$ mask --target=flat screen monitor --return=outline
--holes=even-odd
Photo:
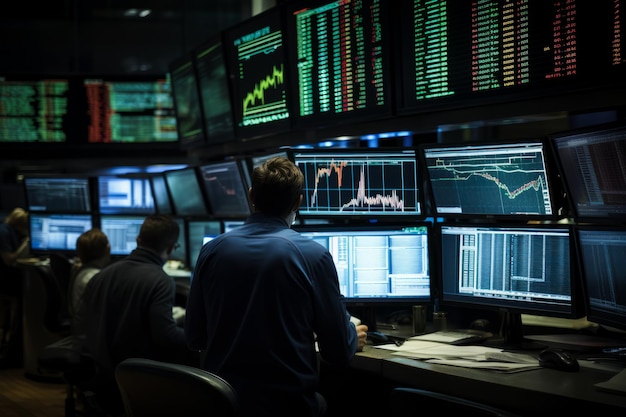
[[[170,197],[165,178],[161,173],[150,175],[150,180],[152,188],[155,207],[157,212],[161,214],[173,214],[173,210]]]
[[[575,229],[577,250],[585,297],[587,320],[622,331],[626,331],[626,268],[624,268],[624,259],[626,259],[626,227],[622,226],[594,225],[577,225]]]
[[[170,79],[169,75],[157,76],[130,76],[102,77],[96,76],[81,80],[85,91],[87,105],[85,109],[85,115],[88,119],[87,136],[88,143],[176,143],[178,139],[175,111]]]
[[[317,127],[349,121],[368,121],[392,116],[392,92],[395,87],[392,83],[391,48],[393,44],[390,12],[391,2],[376,0],[352,1],[308,0],[304,1],[289,1],[286,13],[290,81],[292,85],[294,109],[292,118],[294,127]]]
[[[102,215],[100,219],[100,229],[107,235],[111,248],[111,255],[118,256],[125,256],[130,254],[137,246],[137,239],[141,226],[145,220],[145,216],[135,215]]]
[[[230,87],[230,82],[226,66],[223,40],[222,38],[223,32],[219,32],[194,49],[195,62],[202,104],[203,115],[207,142],[211,144],[220,143],[235,140],[235,130],[233,118],[232,97]]]
[[[431,301],[431,252],[430,247],[431,223],[408,222],[400,225],[382,224],[360,225],[334,224],[330,225],[311,225],[293,226],[304,236],[310,238],[322,245],[331,253],[338,273],[340,290],[345,299],[347,305],[358,305],[396,303],[426,303]]]
[[[256,15],[224,31],[224,47],[227,59],[227,68],[232,87],[235,134],[241,139],[252,139],[289,130],[291,126],[289,80],[290,75],[287,67],[284,34],[282,7],[275,7]]]
[[[226,233],[238,227],[242,226],[245,222],[245,220],[226,220],[222,221],[222,233]]]
[[[208,241],[220,234],[222,230],[222,223],[218,220],[205,220],[196,219],[188,221],[188,232],[189,262],[189,266],[192,271],[195,266],[198,256],[203,245]]]
[[[182,149],[188,149],[205,143],[205,132],[203,120],[203,113],[198,82],[193,54],[186,54],[171,62],[170,67],[171,81],[179,143]]]
[[[396,218],[400,216],[421,217],[423,207],[415,149],[388,150],[364,148],[360,149],[311,149],[293,150],[291,158],[304,174],[303,200],[298,213],[302,217],[334,217],[369,216],[381,218]]]
[[[440,240],[440,304],[482,310],[488,309],[504,311],[507,315],[503,332],[504,344],[524,343],[520,314],[529,314],[572,319],[584,316],[579,279],[575,265],[574,249],[571,226],[566,224],[537,224],[533,225],[507,224],[458,224],[436,223]]]
[[[81,212],[85,213],[91,211],[91,185],[90,178],[86,177],[25,177],[23,181],[25,189],[28,210],[33,211],[60,212]]]
[[[208,211],[195,167],[189,167],[178,170],[165,171],[164,174],[176,216],[208,216]]]
[[[30,224],[30,247],[33,255],[52,252],[60,252],[69,254],[73,254],[76,249],[76,239],[83,233],[93,227],[93,220],[91,214],[66,214],[48,213],[30,212],[29,218]]]
[[[626,219],[626,125],[607,127],[582,129],[553,135],[551,139],[560,169],[561,174],[573,211],[573,215],[580,221],[596,221],[625,223]]]
[[[486,218],[491,217],[535,219],[557,219],[560,210],[556,192],[551,177],[550,164],[544,143],[538,140],[505,143],[465,144],[421,144],[420,151],[436,214],[442,217]]]
[[[211,213],[214,217],[223,218],[244,218],[251,214],[251,209],[248,197],[248,187],[243,172],[243,168],[239,160],[230,160],[226,161],[214,162],[200,166],[199,168],[203,185],[205,190]]]
[[[98,178],[98,190],[99,210],[101,214],[152,214],[156,212],[153,195],[152,187],[149,178],[145,177],[100,176]]]

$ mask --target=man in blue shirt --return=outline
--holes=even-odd
[[[316,417],[324,414],[326,404],[316,392],[318,384],[318,355],[316,351],[316,340],[321,358],[333,365],[347,366],[355,353],[365,345],[367,326],[352,324],[340,291],[336,269],[331,255],[323,246],[291,229],[302,198],[303,174],[289,159],[275,156],[253,171],[249,196],[255,211],[242,226],[220,236],[203,246],[195,267],[186,310],[185,331],[189,347],[203,351],[202,367],[221,376],[231,383],[238,393],[246,416],[283,416]]]

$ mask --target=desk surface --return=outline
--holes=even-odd
[[[522,414],[537,415],[563,413],[565,409],[588,410],[596,415],[613,415],[626,412],[626,395],[608,393],[597,390],[592,384],[608,380],[617,373],[619,369],[598,369],[582,366],[580,371],[572,373],[543,368],[513,373],[500,373],[495,371],[434,364],[395,355],[391,351],[366,346],[363,352],[358,352],[352,363],[352,368],[377,374],[398,385],[427,389],[459,396],[515,411]]]

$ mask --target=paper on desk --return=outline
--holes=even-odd
[[[430,359],[446,359],[463,358],[478,361],[485,361],[487,353],[500,353],[501,349],[478,345],[450,345],[446,343],[419,341],[407,341],[401,346],[402,350],[397,350],[394,354],[423,360]]]
[[[461,359],[429,359],[424,362],[431,363],[449,365],[469,368],[473,368],[493,370],[509,372],[514,372],[539,368],[539,364],[517,363],[494,361],[481,361]]]
[[[427,341],[415,341],[408,339],[403,343],[399,346],[394,343],[372,346],[378,349],[390,350],[398,352],[410,352],[415,350],[419,350],[426,349],[432,347],[440,346],[442,343]]]
[[[602,391],[610,392],[615,394],[626,395],[626,368],[615,375],[607,381],[601,382],[594,384],[594,387]]]

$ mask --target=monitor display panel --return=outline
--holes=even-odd
[[[209,214],[207,208],[196,170],[193,166],[179,170],[165,171],[164,175],[171,198],[174,211],[177,216],[205,216]]]
[[[594,225],[577,225],[575,228],[577,251],[585,296],[587,320],[622,331],[626,331],[626,270],[623,265],[626,258],[626,227],[622,226]]]
[[[91,211],[91,185],[90,178],[86,177],[26,177],[23,179],[28,210],[33,211],[60,212],[81,212],[85,213]]]
[[[193,55],[187,54],[171,62],[170,67],[171,81],[179,143],[184,150],[205,143],[205,132],[203,120],[203,113],[198,82]]]
[[[100,219],[100,228],[108,237],[111,248],[111,255],[118,256],[122,256],[129,255],[137,246],[137,237],[144,220],[146,216],[132,215],[102,215]]]
[[[286,14],[289,64],[290,79],[293,85],[293,127],[318,127],[343,121],[360,121],[392,116],[392,92],[394,88],[391,76],[392,38],[390,12],[391,2],[376,0],[352,1],[309,0],[288,2]]]
[[[152,188],[155,207],[158,213],[163,214],[173,214],[173,210],[170,197],[165,178],[161,173],[157,174],[153,174],[150,178]]]
[[[327,224],[293,226],[304,236],[312,239],[329,250],[335,263],[339,279],[340,290],[348,305],[396,303],[425,303],[431,301],[431,223],[412,222],[400,225],[382,224],[361,225]]]
[[[559,133],[552,136],[551,140],[564,184],[576,219],[582,221],[596,221],[625,223],[626,217],[626,126],[604,126]]]
[[[246,220],[226,220],[222,221],[222,233],[226,233],[244,224]]]
[[[506,343],[523,343],[524,339],[521,324],[521,314],[529,314],[572,319],[584,316],[579,278],[575,264],[573,240],[571,226],[566,224],[536,224],[532,225],[508,224],[460,224],[436,223],[440,240],[440,279],[439,290],[440,304],[477,309],[495,309],[506,312],[511,323],[520,323],[506,327],[503,331]]]
[[[30,224],[30,247],[33,254],[37,254],[51,252],[59,252],[73,254],[76,249],[76,239],[83,233],[93,227],[93,220],[91,214],[65,214],[30,212],[29,218]]]
[[[282,7],[275,7],[256,15],[224,31],[224,47],[227,59],[227,68],[232,87],[235,134],[241,139],[252,139],[289,130],[291,126],[290,111],[289,73],[286,62],[286,54],[284,42]]]
[[[514,218],[523,215],[526,221],[530,218],[541,219],[554,219],[558,217],[560,203],[551,178],[551,167],[544,142],[537,140],[506,143],[466,144],[426,144],[420,146],[420,151],[436,214],[443,217],[505,217]]]
[[[228,160],[230,161],[215,162],[203,165],[199,167],[203,186],[205,190],[211,213],[214,217],[225,218],[244,218],[251,214],[251,209],[248,197],[248,186],[239,160]]]
[[[153,195],[152,186],[149,178],[112,176],[98,176],[98,196],[100,213],[105,214],[151,214],[156,212]]]
[[[84,78],[82,82],[87,103],[85,113],[89,120],[87,128],[87,141],[91,143],[174,143],[178,141],[175,110],[170,77],[166,75],[162,76],[128,76]]]
[[[303,171],[305,182],[303,193],[304,197],[298,215],[304,217],[328,217],[371,216],[381,218],[404,216],[418,217],[422,216],[423,199],[419,183],[416,155],[414,149],[391,150],[373,149],[369,148],[353,149],[341,148],[340,149],[294,149],[291,155],[292,160]]]
[[[205,220],[195,219],[188,222],[188,228],[189,266],[192,271],[195,266],[198,256],[203,245],[208,241],[220,234],[222,230],[222,223],[218,220]]]
[[[235,140],[235,130],[233,118],[232,98],[229,79],[226,67],[225,59],[224,46],[222,38],[223,32],[218,33],[194,49],[195,62],[202,104],[203,115],[206,134],[206,139],[209,144],[220,143]]]

